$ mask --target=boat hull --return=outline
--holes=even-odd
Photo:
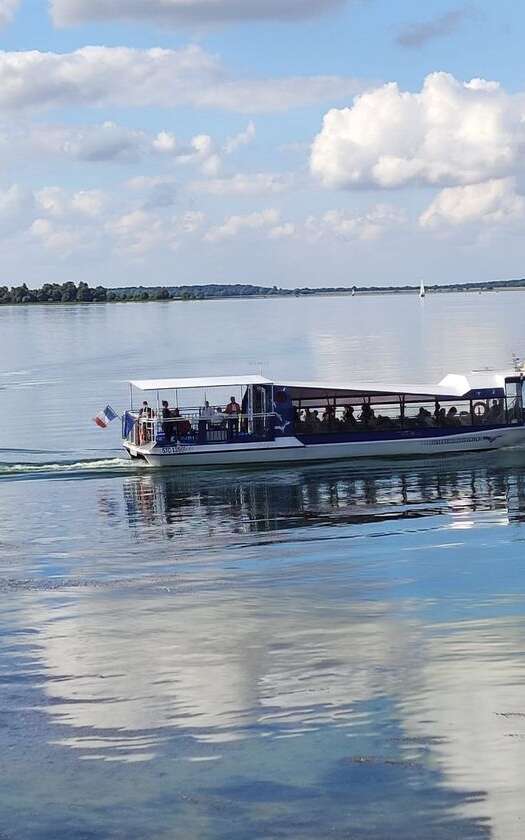
[[[136,446],[126,441],[122,442],[132,457],[143,459],[151,466],[158,467],[168,466],[191,467],[232,466],[236,465],[326,461],[358,458],[423,456],[493,450],[525,443],[525,427],[521,425],[443,435],[429,435],[418,437],[338,441],[334,442],[305,442],[296,437],[284,437],[265,442],[211,445],[182,445],[162,446],[156,445]]]

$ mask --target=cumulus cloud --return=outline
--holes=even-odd
[[[279,211],[273,208],[244,215],[233,215],[226,219],[223,224],[210,227],[204,237],[207,242],[219,242],[236,237],[243,232],[250,231],[270,230],[279,223]]]
[[[243,174],[239,173],[228,178],[214,178],[192,182],[189,187],[192,192],[203,193],[217,196],[228,195],[248,196],[269,193],[281,193],[289,189],[291,182],[290,176],[272,173],[265,173]]]
[[[112,122],[84,126],[54,125],[11,121],[0,126],[0,152],[4,160],[47,156],[93,163],[109,162],[127,164],[133,164],[145,158],[155,159],[183,166],[194,166],[203,174],[212,177],[217,175],[222,165],[222,151],[211,136],[203,134],[195,136],[188,141],[179,141],[173,133],[164,131],[153,134],[119,125]]]
[[[294,236],[297,232],[297,228],[295,224],[290,222],[285,222],[270,229],[269,233],[269,237],[273,239],[286,239]]]
[[[351,108],[331,110],[325,115],[321,132],[315,138],[311,151],[311,170],[326,186],[349,189],[365,186],[393,188],[412,183],[448,186],[469,184],[513,174],[522,165],[525,140],[525,97],[523,93],[509,95],[496,83],[478,79],[463,83],[446,73],[439,72],[428,75],[420,92],[414,93],[399,90],[398,84],[390,83],[357,96]]]
[[[73,252],[77,252],[85,243],[82,233],[78,228],[57,223],[52,220],[44,218],[37,218],[31,226],[31,233],[43,246],[47,250],[55,252],[62,257],[70,256]]]
[[[51,7],[54,23],[59,26],[64,26],[98,20],[135,20],[175,26],[184,25],[212,24],[262,19],[295,20],[312,17],[343,6],[347,0],[117,0],[51,0]]]
[[[356,93],[362,86],[353,79],[339,76],[323,76],[244,80],[232,78],[218,58],[195,45],[175,50],[158,48],[140,49],[121,47],[88,46],[65,54],[38,51],[0,52],[0,107],[14,111],[84,106],[105,107],[153,107],[171,108],[182,105],[204,108],[215,108],[250,113],[281,110],[308,105],[328,99],[340,99]]]
[[[364,213],[356,214],[341,210],[330,210],[319,218],[312,216],[307,219],[305,229],[310,238],[316,240],[328,237],[345,241],[356,240],[375,240],[392,228],[398,227],[406,221],[404,211],[391,205],[379,204]]]
[[[420,217],[420,225],[424,228],[433,228],[445,226],[458,226],[470,223],[480,223],[493,225],[510,224],[516,221],[522,222],[525,216],[525,198],[517,193],[515,179],[511,177],[500,179],[491,179],[486,182],[444,189],[436,197]]]
[[[20,4],[20,0],[0,0],[0,26],[4,26],[12,20]]]
[[[404,27],[396,38],[397,43],[404,47],[415,48],[420,48],[430,41],[448,36],[454,33],[460,26],[469,13],[468,9],[464,7],[463,8],[453,9],[428,21],[409,24]]]

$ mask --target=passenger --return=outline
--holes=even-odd
[[[162,403],[162,412],[161,410],[163,420],[162,429],[166,443],[170,443],[172,435],[173,427],[173,423],[171,419],[172,415],[169,405],[167,400],[163,400]]]
[[[374,412],[369,403],[363,401],[361,408],[361,412],[360,419],[363,425],[369,427],[375,425],[375,417]]]
[[[228,424],[228,428],[231,435],[234,432],[238,432],[239,428],[239,421],[238,416],[242,410],[233,395],[230,398],[230,402],[226,405],[225,410],[225,414],[229,416]]]
[[[226,405],[225,409],[225,413],[229,415],[235,415],[240,413],[241,409],[234,396],[230,396],[230,402]]]
[[[201,410],[200,416],[203,420],[207,420],[211,419],[215,416],[216,412],[215,408],[211,406],[208,400],[206,400],[204,406]]]
[[[461,422],[456,407],[452,406],[449,410],[446,415],[446,425],[453,426],[460,426]]]
[[[153,419],[154,415],[153,409],[149,406],[147,401],[143,401],[142,407],[139,411],[139,442],[142,444],[150,442],[152,435],[151,423],[147,422]]]
[[[187,435],[191,430],[191,424],[189,420],[185,418],[181,418],[180,411],[178,408],[174,408],[172,413],[172,417],[175,418],[174,429],[175,427],[175,434],[177,438],[183,437]]]
[[[314,410],[312,413],[311,430],[313,433],[322,431],[322,424],[318,414],[318,410]]]
[[[494,399],[490,408],[487,413],[487,417],[486,422],[492,424],[500,424],[503,420],[503,401]]]
[[[417,425],[423,426],[427,426],[431,425],[432,421],[432,416],[430,412],[426,409],[424,407],[420,407],[416,419]]]
[[[143,401],[142,407],[139,411],[139,417],[147,419],[153,418],[154,414],[153,409],[149,406],[147,401]]]
[[[433,413],[434,420],[436,424],[439,424],[439,420],[441,411],[441,408],[439,403],[436,399],[434,414]]]
[[[338,422],[336,415],[335,407],[330,405],[325,408],[322,420],[322,424],[326,431],[333,432],[337,428]]]
[[[313,415],[310,409],[306,408],[304,411],[304,417],[302,423],[303,428],[305,432],[310,432],[312,429]]]
[[[357,426],[357,420],[354,413],[354,407],[351,405],[346,405],[343,416],[343,425],[349,427],[353,427]]]
[[[437,426],[442,426],[446,425],[446,412],[445,408],[439,408],[437,415],[436,422],[435,420]]]

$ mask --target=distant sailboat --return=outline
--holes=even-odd
[[[357,289],[354,285],[353,288],[352,286],[351,296],[355,296]]]
[[[424,298],[426,293],[425,290],[424,282],[425,281],[421,280],[420,285],[419,297],[422,298]]]

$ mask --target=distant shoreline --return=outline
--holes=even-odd
[[[29,289],[26,284],[16,287],[0,286],[0,305],[20,305],[88,303],[155,302],[250,299],[355,296],[419,294],[419,286],[385,287],[333,287],[284,289],[276,286],[270,287],[239,284],[208,284],[189,286],[122,287],[111,289],[99,286],[93,288],[82,282],[77,285],[68,282],[63,284],[45,284],[39,289]],[[525,291],[525,279],[516,279],[459,284],[430,285],[426,287],[426,295],[465,293],[480,293],[504,291]]]

